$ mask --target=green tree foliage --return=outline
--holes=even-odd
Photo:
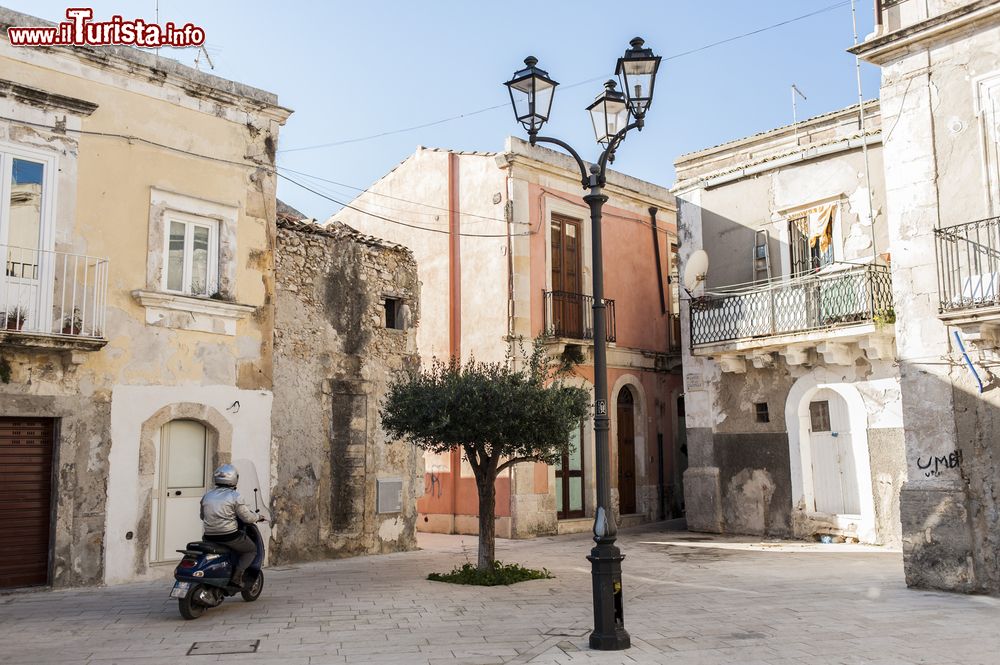
[[[440,453],[460,447],[475,475],[479,499],[479,543],[478,568],[485,570],[493,566],[495,545],[495,481],[499,473],[521,462],[557,463],[568,448],[570,431],[589,413],[589,395],[584,389],[564,385],[563,379],[572,369],[564,362],[556,362],[547,357],[542,342],[537,339],[531,353],[509,354],[505,362],[487,363],[470,360],[464,364],[453,358],[449,363],[436,362],[428,369],[414,373],[391,385],[380,412],[383,426],[389,435],[404,440],[425,450]]]

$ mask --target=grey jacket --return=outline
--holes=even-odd
[[[258,515],[248,508],[241,496],[234,488],[218,486],[206,492],[201,501],[201,518],[204,524],[204,534],[214,536],[235,533],[239,527],[237,518],[248,524],[258,523]]]

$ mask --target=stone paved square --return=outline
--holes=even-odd
[[[3,665],[53,663],[117,664],[236,663],[311,665],[334,663],[496,664],[505,663],[653,663],[783,665],[791,663],[909,665],[994,665],[1000,662],[1000,599],[907,589],[903,581],[901,553],[876,547],[764,541],[671,531],[657,524],[622,531],[619,542],[627,557],[624,563],[626,622],[634,646],[625,652],[602,653],[589,650],[586,637],[591,624],[589,563],[584,559],[591,541],[584,535],[497,542],[498,558],[552,571],[556,578],[493,588],[464,587],[426,581],[425,576],[475,558],[476,538],[420,534],[421,551],[270,568],[263,597],[253,605],[231,599],[194,621],[183,621],[168,595],[169,580],[83,590],[20,592],[0,596],[0,661]],[[261,640],[256,654],[186,656],[194,642]]]

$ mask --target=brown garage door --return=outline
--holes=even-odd
[[[12,418],[0,417],[0,589],[44,584],[48,583],[52,461],[54,437],[54,423],[52,419],[38,418]]]

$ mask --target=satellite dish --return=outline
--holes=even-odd
[[[705,280],[709,264],[709,258],[707,254],[704,250],[697,250],[691,254],[686,262],[685,266],[683,283],[685,287],[688,291],[692,291],[698,287],[700,283]]]

